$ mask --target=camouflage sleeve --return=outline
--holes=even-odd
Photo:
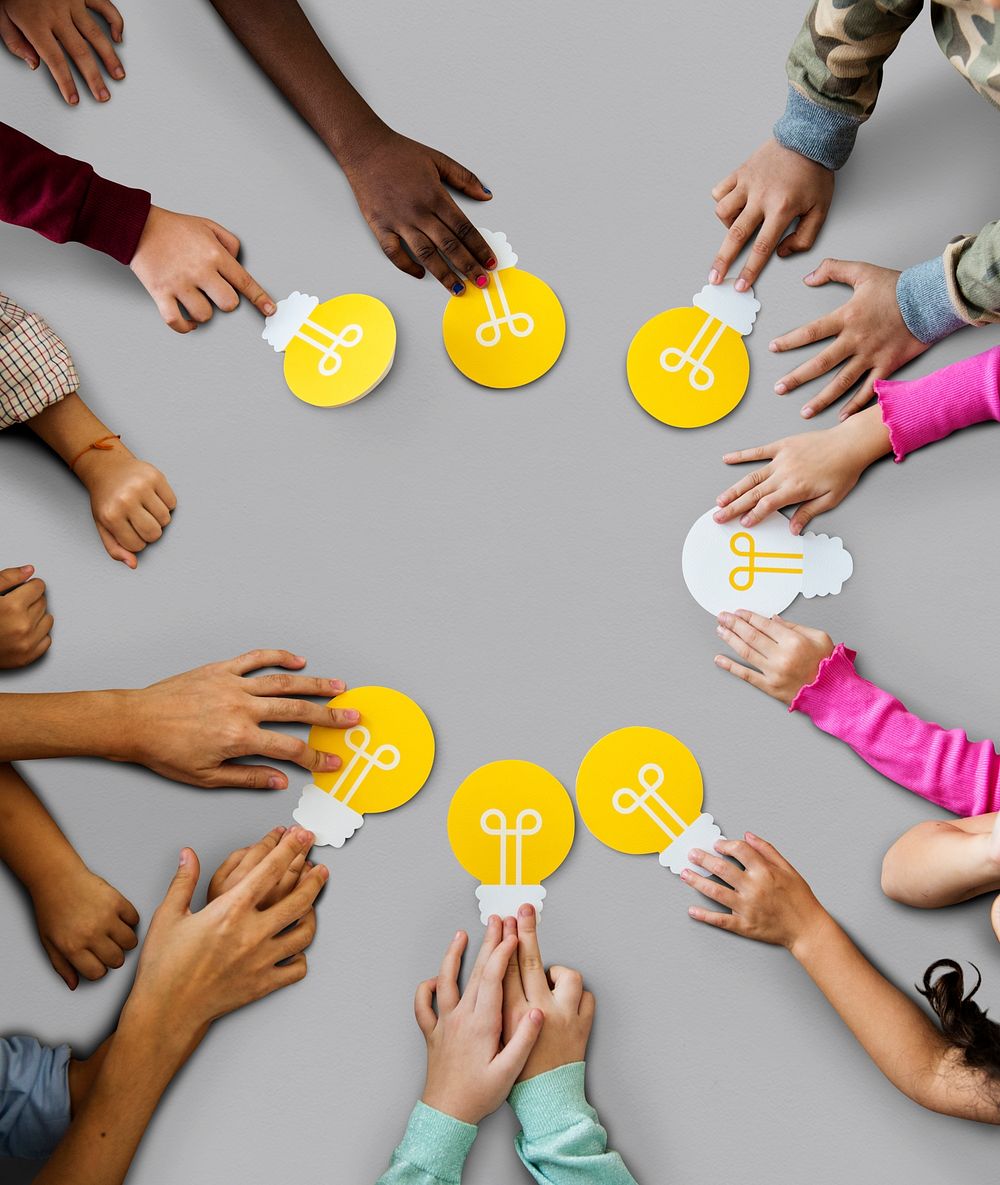
[[[923,342],[934,342],[967,325],[979,326],[1000,322],[1000,221],[986,224],[978,234],[959,236],[947,246],[942,256],[911,267],[902,272],[897,283],[897,297],[903,318],[911,333]]]
[[[789,88],[786,110],[774,127],[774,135],[781,144],[833,170],[847,162],[860,126],[873,112],[882,80],[883,65],[921,9],[924,0],[815,0],[793,45],[786,66]]]

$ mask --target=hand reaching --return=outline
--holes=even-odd
[[[750,666],[744,666],[723,655],[715,655],[716,665],[756,687],[781,702],[790,705],[801,689],[815,679],[822,661],[832,653],[834,646],[831,638],[825,632],[786,621],[778,616],[766,618],[746,610],[739,610],[735,614],[719,613],[717,631],[720,638]]]
[[[10,53],[21,59],[34,71],[44,61],[64,100],[71,105],[79,104],[79,96],[68,57],[83,77],[96,101],[105,102],[111,98],[102,73],[102,66],[109,77],[119,81],[125,78],[125,71],[108,35],[90,13],[98,13],[106,22],[114,42],[121,43],[124,24],[121,14],[110,0],[0,0],[0,37]]]

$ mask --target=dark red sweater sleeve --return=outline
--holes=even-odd
[[[88,164],[55,152],[13,128],[0,122],[0,221],[30,228],[54,242],[76,241],[109,255],[124,264],[131,263],[151,206],[150,193],[105,180]]]

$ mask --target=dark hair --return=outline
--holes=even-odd
[[[924,996],[939,1019],[944,1035],[960,1050],[966,1066],[982,1071],[995,1080],[1000,1091],[1000,1024],[988,1018],[987,1012],[973,1000],[981,984],[981,975],[978,968],[973,964],[977,977],[976,985],[966,994],[963,971],[958,963],[949,959],[942,959],[934,963],[925,971],[922,988],[916,989]]]

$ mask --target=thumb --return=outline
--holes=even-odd
[[[10,53],[21,59],[33,70],[37,68],[39,64],[38,54],[5,13],[0,9],[0,38]]]
[[[534,1008],[523,1016],[512,1036],[506,1042],[501,1052],[497,1055],[495,1062],[512,1084],[520,1073],[540,1035],[545,1015],[540,1009]]]
[[[137,556],[119,543],[113,534],[99,523],[95,522],[103,546],[112,559],[123,563],[132,570],[137,568]]]
[[[492,193],[475,174],[451,158],[441,153],[435,153],[435,160],[441,177],[448,185],[474,199],[484,201],[492,198]]]
[[[858,278],[858,263],[851,261],[844,261],[832,258],[825,258],[816,269],[804,278],[804,282],[811,286],[818,286],[831,282],[843,283],[853,286]]]
[[[188,912],[200,875],[200,864],[196,854],[190,847],[181,850],[178,868],[164,898],[163,905],[178,913]]]
[[[0,594],[7,592],[24,583],[31,578],[35,570],[32,565],[25,565],[20,567],[13,567],[0,570]]]

